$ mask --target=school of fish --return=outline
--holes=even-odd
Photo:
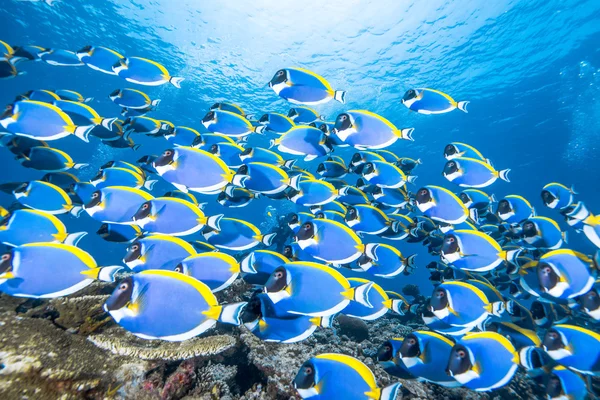
[[[294,343],[308,338],[316,329],[329,329],[338,313],[371,322],[389,313],[420,316],[429,330],[415,331],[403,338],[389,338],[377,352],[376,359],[390,376],[488,392],[508,384],[519,368],[544,382],[549,399],[583,399],[589,392],[589,377],[600,375],[600,337],[595,327],[600,318],[600,292],[597,284],[600,253],[586,255],[569,249],[567,235],[552,218],[564,218],[572,229],[600,248],[600,218],[589,211],[570,186],[552,181],[540,190],[550,217],[538,215],[528,200],[517,194],[498,199],[490,191],[491,185],[508,185],[510,169],[499,169],[475,147],[454,141],[438,152],[447,160],[442,172],[447,186],[415,185],[414,171],[423,162],[385,150],[397,141],[413,140],[413,128],[395,125],[383,116],[367,110],[345,110],[329,123],[313,107],[333,100],[345,104],[346,91],[336,90],[324,77],[300,67],[276,70],[267,86],[292,105],[287,115],[269,111],[257,117],[228,102],[214,103],[198,123],[209,133],[146,116],[160,104],[142,91],[139,86],[181,85],[183,78],[173,76],[163,65],[146,58],[127,56],[105,47],[87,46],[77,51],[0,43],[0,78],[17,78],[21,62],[39,61],[59,67],[84,67],[121,78],[136,87],[116,89],[100,101],[111,101],[121,109],[120,117],[100,116],[91,105],[94,101],[75,91],[35,89],[18,95],[0,117],[1,143],[24,167],[39,171],[39,179],[26,182],[3,182],[0,189],[13,195],[16,203],[0,208],[0,241],[11,249],[0,259],[0,292],[17,297],[45,299],[70,295],[99,280],[115,287],[103,308],[122,328],[141,338],[181,342],[203,333],[219,322],[244,327],[265,342]],[[396,399],[401,383],[380,388],[372,371],[359,360],[344,354],[321,354],[305,361],[292,382],[302,399]],[[90,181],[80,181],[76,171],[88,165],[51,145],[70,134],[93,146],[139,149],[134,140],[142,134],[164,140],[163,154],[143,154],[136,165],[120,160],[107,161]],[[297,211],[286,218],[289,237],[276,237],[282,233],[262,232],[252,223],[223,214],[205,215],[204,202],[217,200],[224,208],[245,207],[258,197],[295,203]],[[397,240],[418,244],[440,260],[426,265],[435,288],[426,302],[412,303],[399,293],[385,290],[369,278],[398,279],[415,271],[415,255],[404,255],[393,245]],[[397,99],[409,110],[426,116],[466,110],[469,103],[430,88],[413,88]],[[122,265],[99,266],[92,255],[76,246],[83,237],[93,231],[105,240],[124,244]],[[214,293],[228,288],[238,278],[253,284],[256,290],[246,302],[220,304]],[[90,232],[69,232],[63,220],[74,217],[88,218]],[[156,193],[153,186],[161,179],[174,187],[167,193]],[[261,135],[270,146],[249,146],[249,135]],[[333,155],[335,148],[354,148],[352,157]],[[360,272],[360,278],[345,278],[344,268]],[[294,165],[301,158],[310,169]],[[278,240],[278,251],[270,250]]]

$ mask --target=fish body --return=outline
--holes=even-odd
[[[240,138],[249,135],[254,132],[262,133],[262,131],[267,128],[262,125],[255,127],[242,115],[232,112],[221,110],[212,110],[205,115],[201,121],[204,127],[211,132],[224,135],[235,138]]]
[[[13,193],[17,200],[25,207],[55,215],[70,212],[76,215],[81,211],[81,207],[75,206],[66,192],[58,186],[42,181],[32,181],[27,184],[24,184],[20,187],[16,189]]]
[[[541,195],[544,203],[549,208],[562,210],[572,205],[574,201],[574,194],[577,194],[573,188],[574,187],[569,188],[566,186],[559,183],[553,183],[548,184],[543,187]]]
[[[127,57],[119,59],[112,67],[112,71],[120,77],[129,82],[149,86],[157,86],[162,85],[168,82],[180,89],[181,82],[185,79],[180,77],[171,76],[165,67],[158,63],[148,59],[136,57]]]
[[[316,128],[307,126],[295,126],[280,137],[271,141],[271,147],[276,146],[279,151],[288,154],[305,156],[305,161],[310,161],[318,157],[324,156],[331,152],[331,147],[327,144],[326,137],[322,131]]]
[[[371,289],[368,294],[367,300],[371,307],[362,304],[357,302],[350,302],[341,312],[341,313],[351,317],[357,318],[368,321],[373,321],[385,315],[389,310],[393,310],[400,304],[389,298],[387,293],[377,284],[373,283]],[[348,278],[348,281],[353,288],[372,282],[361,278]]]
[[[443,222],[450,224],[458,224],[464,222],[469,216],[469,212],[460,199],[451,192],[444,188],[436,186],[426,186],[418,190],[416,197],[416,205],[423,214],[433,220]]]
[[[275,269],[282,265],[289,263],[291,261],[286,257],[276,252],[268,250],[255,250],[242,259],[240,263],[242,270],[249,271],[255,271],[246,274],[243,278],[251,283],[264,285]]]
[[[362,175],[369,183],[382,188],[393,189],[397,189],[403,187],[408,182],[413,182],[416,180],[416,176],[409,176],[407,177],[403,171],[395,165],[387,162],[376,161],[372,161],[365,164],[362,170]]]
[[[145,180],[144,177],[133,170],[128,168],[114,167],[107,168],[101,169],[95,177],[91,179],[90,183],[91,183],[98,189],[113,186],[121,186],[139,189],[144,188],[151,191],[157,181],[153,180]]]
[[[374,276],[386,278],[393,278],[404,272],[406,268],[414,268],[414,259],[417,255],[413,255],[405,258],[399,250],[392,246],[381,243],[370,243],[365,245],[365,251],[357,261],[358,268]]]
[[[592,375],[597,376],[600,372],[600,335],[592,330],[573,325],[561,324],[554,326],[546,332],[543,342],[543,347],[547,354],[562,365],[572,370],[588,375]]]
[[[140,228],[135,225],[125,225],[119,224],[103,223],[100,227],[96,233],[102,238],[107,241],[111,242],[122,243],[127,243],[131,242],[142,235]]]
[[[17,157],[17,158],[24,167],[30,168],[42,171],[55,172],[65,171],[71,169],[79,169],[87,166],[89,164],[76,164],[73,160],[70,155],[63,151],[54,148],[42,146],[32,147]]]
[[[31,209],[22,209],[20,210],[15,210],[4,218],[0,227],[0,242],[13,247],[20,246],[29,243],[40,243],[44,242],[57,243],[64,243],[72,245],[76,245],[82,237],[86,235],[86,232],[80,232],[69,234],[64,224],[58,218],[51,214]]]
[[[136,89],[127,88],[123,89],[117,89],[110,94],[109,97],[115,104],[121,107],[129,109],[140,110],[146,109],[150,107],[154,108],[158,106],[161,100],[153,100],[145,93]]]
[[[536,217],[532,217],[522,222],[522,241],[525,246],[532,248],[536,248],[553,250],[561,247],[566,241],[566,233],[561,231],[561,229],[555,221],[549,218],[537,216]]]
[[[412,111],[422,114],[442,114],[450,112],[457,109],[467,113],[467,109],[468,101],[461,101],[457,102],[447,94],[437,90],[428,88],[409,89],[404,95],[402,99],[402,104]]]
[[[37,54],[40,58],[40,59],[48,64],[55,66],[64,66],[75,67],[84,65],[84,63],[80,61],[76,53],[71,51],[59,49],[45,49]]]
[[[518,256],[521,250],[515,250],[505,251],[501,247],[494,239],[482,232],[474,230],[453,230],[445,236],[443,246],[441,252],[441,260],[455,268],[465,271],[478,272],[485,272],[490,271],[498,267],[505,261],[514,261]]]
[[[295,189],[288,194],[289,199],[296,204],[309,207],[322,205],[331,202],[337,198],[338,193],[334,186],[324,181],[308,179],[301,180],[297,179],[293,179],[291,182],[292,187]]]
[[[305,251],[314,258],[330,263],[341,264],[349,263],[359,258],[364,250],[361,240],[353,230],[342,224],[331,220],[319,219],[311,219],[302,223],[296,235],[296,240],[300,248]]]
[[[413,128],[397,129],[391,122],[377,114],[364,110],[352,110],[337,116],[334,132],[343,142],[357,148],[364,149],[383,149],[395,143],[398,139],[413,140],[412,137]]]
[[[98,71],[111,75],[116,75],[112,68],[114,64],[120,62],[118,61],[124,57],[122,55],[111,49],[99,46],[86,46],[77,52],[76,55],[78,59],[92,69]]]
[[[501,220],[510,224],[517,224],[531,217],[535,216],[535,211],[527,199],[518,195],[508,195],[498,202],[496,213]]]
[[[133,216],[143,203],[154,198],[148,193],[141,190],[122,186],[107,187],[94,191],[91,196],[90,201],[84,206],[84,210],[93,218],[98,221],[105,223],[120,223],[131,224]]]
[[[288,174],[282,169],[270,164],[259,162],[251,162],[241,166],[237,171],[233,178],[232,183],[237,186],[242,187],[251,191],[271,195],[276,194],[281,192],[287,188],[290,181]]]
[[[197,253],[191,244],[179,238],[165,235],[156,234],[144,237],[138,238],[128,246],[123,262],[136,273],[141,271],[150,270],[173,270],[184,259]]]
[[[296,124],[308,124],[322,120],[323,118],[317,111],[311,108],[302,106],[297,106],[290,109],[287,116]]]
[[[199,137],[201,138],[201,134],[196,130],[192,128],[181,126],[177,126],[172,132],[166,133],[163,137],[170,143],[177,146],[192,146],[195,140]]]
[[[276,113],[267,113],[260,118],[258,122],[266,127],[266,132],[273,132],[278,134],[282,134],[286,132],[292,128],[296,125],[294,121],[288,116],[282,114]]]
[[[262,243],[268,246],[271,245],[275,234],[262,234],[258,228],[249,222],[232,218],[222,218],[219,223],[220,230],[209,230],[204,232],[204,238],[212,245],[218,248],[241,251],[250,249]]]
[[[93,100],[93,98],[87,98],[75,91],[71,90],[61,89],[56,89],[58,90],[54,90],[54,93],[59,96],[59,98],[63,100],[74,101],[83,103],[87,103]]]
[[[220,252],[207,252],[205,253],[195,254],[188,257],[183,260],[175,267],[175,271],[179,272],[192,277],[202,282],[208,286],[213,293],[223,290],[230,286],[239,275],[242,270],[240,265],[234,257]]]
[[[483,156],[481,152],[474,147],[465,143],[457,142],[453,142],[445,146],[444,151],[444,157],[448,160],[459,157],[463,157],[481,160],[481,161],[488,162],[488,159]]]
[[[310,105],[322,104],[334,99],[345,104],[345,91],[335,91],[325,79],[311,71],[301,68],[286,68],[277,71],[269,83],[269,85],[277,95],[292,103]]]
[[[462,187],[477,188],[481,188],[486,187],[492,184],[499,178],[507,182],[510,182],[508,178],[509,169],[497,171],[489,164],[478,159],[462,157],[455,157],[448,161],[444,168],[443,174],[446,179]]]

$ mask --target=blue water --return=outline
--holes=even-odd
[[[564,223],[558,213],[543,207],[539,194],[543,185],[553,181],[575,186],[591,212],[600,212],[599,188],[600,76],[600,1],[578,1],[351,1],[347,0],[307,1],[202,2],[191,0],[62,0],[51,7],[43,2],[4,0],[0,9],[0,39],[14,45],[25,44],[76,50],[88,45],[108,46],[122,54],[151,58],[165,65],[172,75],[185,77],[181,90],[169,85],[139,88],[163,102],[150,116],[204,131],[199,121],[214,101],[230,101],[257,115],[271,111],[286,113],[290,105],[276,96],[266,85],[276,70],[286,66],[302,66],[325,76],[335,88],[348,91],[346,106],[333,101],[317,109],[331,120],[344,109],[366,109],[381,114],[400,127],[415,127],[414,143],[399,141],[389,149],[404,157],[421,158],[424,163],[415,170],[418,185],[436,184],[460,191],[442,177],[444,145],[455,140],[475,145],[498,169],[511,168],[511,183],[497,182],[488,189],[498,197],[516,193],[528,198],[540,213]],[[28,74],[0,82],[0,104],[9,104],[17,94],[33,89],[72,89],[96,100],[89,104],[105,117],[117,116],[120,109],[106,97],[116,88],[136,87],[115,76],[106,75],[84,67],[55,67],[39,62],[19,65]],[[79,176],[89,179],[103,163],[115,158],[134,162],[144,154],[158,154],[168,147],[163,139],[136,138],[142,146],[138,151],[110,149],[93,140],[89,145],[71,137],[51,144],[70,153],[77,162],[91,163]],[[409,112],[399,101],[410,87],[432,87],[471,102],[468,115],[457,111],[443,115],[428,116]],[[100,224],[85,215],[78,220],[64,216],[70,231],[90,230],[80,245],[94,255],[100,265],[118,264],[124,253],[124,246],[103,241],[93,234]],[[208,196],[207,214],[223,213],[248,220],[263,228],[270,228],[274,220],[264,214],[267,204],[276,207],[275,215],[294,211],[294,204],[261,199],[242,209],[225,209]],[[382,283],[386,289],[397,289],[408,283],[418,283],[427,294],[431,289],[424,266],[432,259],[420,244],[398,244],[404,255],[419,253],[416,275]],[[0,182],[40,179],[43,173],[23,168],[8,151],[1,149]],[[595,250],[583,236],[572,233],[569,247],[589,253]],[[158,195],[172,188],[162,181],[153,192]],[[14,200],[2,193],[0,203],[5,206]],[[251,138],[253,144],[266,145],[266,138]],[[347,158],[353,151],[335,151]],[[317,162],[308,167],[314,172]]]

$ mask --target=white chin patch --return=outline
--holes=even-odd
[[[305,389],[296,389],[301,398],[305,399],[308,398],[313,397],[318,395],[316,388],[312,387],[313,388]]]
[[[341,141],[345,142],[348,137],[353,134],[357,132],[355,128],[349,128],[342,131],[338,130],[335,132]]]
[[[510,212],[503,214],[499,213],[498,215],[501,219],[505,221],[506,220],[515,215],[515,213],[514,211],[510,211]]]
[[[438,319],[442,320],[447,317],[450,313],[447,307],[446,308],[439,310],[434,310],[433,313]]]
[[[536,242],[541,239],[541,237],[537,235],[536,236],[528,237],[524,237],[524,241],[529,244],[532,244]]]
[[[454,229],[453,225],[446,225],[444,226],[440,226],[439,228],[442,233],[446,233]]]
[[[444,176],[450,181],[452,181],[462,176],[462,173],[458,171],[455,172],[450,174],[445,174]]]
[[[347,225],[350,225],[348,226],[352,227],[358,224],[359,222],[360,224],[360,220],[357,218],[355,219],[351,219],[353,220],[346,221]]]
[[[376,193],[373,194],[374,199],[376,199],[376,200],[384,196],[383,192],[377,192],[379,193],[374,194]]]
[[[572,356],[572,352],[569,351],[563,348],[564,349],[559,349],[551,351],[547,351],[548,355],[554,359],[554,360],[558,360],[562,359],[566,357]]]
[[[435,205],[432,201],[425,203],[417,203],[417,206],[421,212],[424,212],[434,207]]]
[[[418,100],[417,97],[414,97],[414,98],[407,100],[402,100],[402,102],[405,106],[409,108]]]
[[[14,192],[14,195],[16,199],[23,198],[21,197],[25,197],[28,195],[24,192]]]
[[[136,225],[142,228],[144,228],[146,224],[147,224],[154,221],[149,217],[145,217],[145,218],[137,220],[132,221],[132,225]]]
[[[113,67],[112,69],[114,73],[118,75],[120,71],[124,70],[128,67],[121,65],[117,66],[119,67]]]
[[[595,310],[589,311],[590,310],[585,310],[587,314],[595,320],[597,321],[600,320],[600,307]]]
[[[371,179],[375,178],[377,175],[376,171],[373,171],[372,173],[364,175],[363,176],[367,181],[371,181]]]
[[[271,86],[277,95],[279,95],[279,94],[284,88],[289,87],[285,82],[281,82]]]
[[[267,295],[271,301],[275,304],[285,299],[290,297],[290,295],[287,291],[283,290],[282,290],[278,292],[267,293]]]
[[[317,241],[313,238],[309,238],[311,239],[301,240],[297,241],[298,246],[303,250],[310,246],[315,246],[317,245]]]
[[[554,200],[547,204],[548,207],[552,209],[555,209],[557,207],[559,200],[555,198]]]
[[[102,211],[102,207],[98,205],[88,208],[85,208],[85,211],[91,216],[92,216],[96,213],[100,211]]]
[[[109,311],[110,314],[117,323],[118,323],[124,318],[132,318],[136,316],[136,315],[132,310],[127,307],[123,307],[123,308],[116,310]]]
[[[139,258],[128,262],[123,262],[131,269],[132,269],[138,266],[144,265],[144,262],[140,259]]]
[[[566,282],[558,282],[554,287],[547,291],[547,292],[550,296],[557,297],[557,298],[561,296],[562,296],[563,292],[569,288],[569,284]]]
[[[453,375],[453,378],[463,385],[471,381],[471,380],[479,378],[479,374],[471,370],[468,371],[457,375]]]
[[[162,175],[169,171],[173,171],[176,169],[171,165],[173,164],[169,164],[162,166],[158,166],[154,165],[154,167],[159,175],[163,176]]]
[[[461,259],[460,253],[459,252],[449,253],[450,254],[444,253],[442,251],[442,257],[444,261],[451,264]]]

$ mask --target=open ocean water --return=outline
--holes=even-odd
[[[43,1],[3,0],[0,5],[0,40],[15,46],[31,45],[76,51],[88,45],[109,47],[123,55],[145,57],[164,65],[172,75],[185,78],[179,90],[169,84],[155,87],[136,85],[89,68],[52,66],[40,61],[19,63],[17,68],[27,74],[0,81],[0,104],[10,104],[18,94],[34,89],[71,89],[95,99],[88,104],[105,117],[119,116],[120,108],[107,97],[116,88],[135,88],[162,102],[149,116],[207,132],[200,121],[213,103],[223,101],[234,103],[258,117],[267,112],[287,113],[292,104],[277,96],[267,84],[278,69],[293,66],[305,68],[325,77],[334,88],[347,91],[345,105],[335,101],[313,107],[329,121],[345,110],[364,109],[380,114],[400,128],[414,127],[413,142],[399,140],[387,149],[399,155],[424,161],[413,172],[419,179],[406,187],[413,193],[423,185],[441,185],[457,193],[463,190],[442,177],[444,146],[451,142],[466,142],[481,151],[498,170],[510,168],[510,184],[499,180],[485,190],[498,198],[515,193],[528,199],[540,215],[551,217],[569,234],[568,248],[592,255],[597,249],[583,234],[572,231],[559,213],[544,206],[539,195],[543,186],[552,181],[574,187],[591,213],[600,213],[600,2],[596,0],[398,1],[329,0],[284,1],[108,0],[56,0],[51,6]],[[138,150],[109,148],[93,137],[87,144],[72,136],[50,143],[88,166],[76,172],[81,181],[92,178],[100,166],[113,159],[134,163],[143,155],[158,155],[169,147],[166,140],[139,135],[132,137],[139,146]],[[276,228],[280,215],[307,210],[286,200],[272,200],[263,196],[243,208],[224,208],[208,195],[197,196],[208,216],[223,213],[228,217],[248,220],[266,233]],[[99,265],[121,264],[126,245],[106,242],[94,233],[101,224],[83,213],[81,217],[61,216],[70,232],[89,231],[78,246],[93,255]],[[424,115],[409,111],[400,101],[407,90],[416,87],[434,88],[451,95],[456,101],[470,101],[468,113],[456,111],[440,115]],[[391,242],[405,255],[418,254],[415,273],[390,279],[374,279],[386,290],[400,291],[407,284],[416,284],[426,297],[433,291],[426,265],[440,257],[429,255],[423,245],[402,242]],[[45,173],[23,167],[7,149],[1,149],[0,182],[24,182],[39,178]],[[274,135],[251,135],[248,141],[253,146],[267,147]],[[157,196],[174,188],[161,178],[151,193]],[[320,160],[305,162],[300,157],[297,165],[314,173]],[[337,147],[333,153],[349,160],[355,149]],[[0,193],[0,205],[7,208],[15,201],[12,195]],[[348,175],[345,179],[353,186],[358,175]],[[376,236],[366,236],[364,242],[378,241]],[[344,270],[346,276],[365,276]]]

